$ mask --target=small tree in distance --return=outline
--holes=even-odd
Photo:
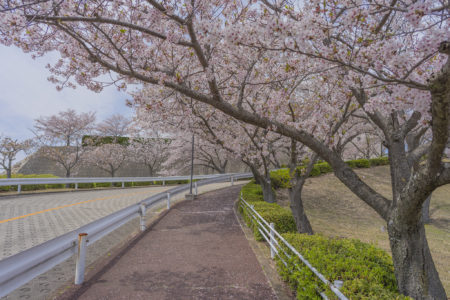
[[[0,136],[0,167],[6,171],[7,178],[11,178],[12,174],[12,169],[13,163],[16,158],[17,154],[22,151],[27,152],[32,146],[32,141],[28,139],[23,141],[6,136]]]
[[[71,177],[73,169],[78,166],[84,155],[85,150],[81,144],[83,135],[88,134],[93,128],[96,119],[95,114],[91,112],[78,114],[74,109],[67,109],[69,110],[60,112],[56,115],[45,117],[41,117],[35,120],[34,130],[40,149],[38,150],[40,155],[53,161],[58,165],[64,168],[66,172],[66,177]]]

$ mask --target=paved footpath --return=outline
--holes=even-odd
[[[90,279],[78,288],[70,289],[57,299],[259,299],[277,299],[236,219],[233,209],[234,202],[238,197],[241,186],[235,186],[200,195],[196,200],[182,202],[176,206],[155,225],[137,238],[130,245],[116,253],[115,257],[101,267],[91,271],[89,275]]]

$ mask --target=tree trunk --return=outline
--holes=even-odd
[[[7,178],[11,178],[12,176],[12,159],[9,159],[8,163],[8,167],[6,171],[7,173]]]
[[[305,233],[311,235],[313,234],[312,226],[311,225],[304,210],[302,199],[302,194],[301,196],[303,185],[304,185],[304,181],[297,183],[294,187],[289,189],[290,207],[294,217],[296,223],[297,231],[300,233]]]
[[[149,165],[147,165],[149,173],[149,177],[153,177],[153,168]]]
[[[260,180],[260,184],[262,188],[264,201],[270,203],[275,203],[276,201],[276,196],[274,191],[272,188],[271,184],[270,179],[265,178]]]
[[[422,220],[424,224],[428,224],[432,221],[431,220],[429,212],[430,203],[431,197],[431,193],[427,198],[423,204],[422,209]]]
[[[447,300],[446,294],[436,269],[430,252],[425,234],[425,229],[421,218],[416,222],[405,222],[404,218],[393,216],[389,221],[387,226],[395,271],[399,292],[418,300]]]
[[[70,169],[66,169],[66,178],[69,178],[71,176]],[[66,188],[70,188],[70,184],[66,184],[65,186]]]

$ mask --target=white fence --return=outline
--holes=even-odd
[[[280,254],[281,250],[284,255],[290,259],[292,255],[296,255],[323,283],[330,288],[333,293],[341,300],[347,300],[349,299],[338,290],[342,287],[343,281],[335,281],[334,284],[330,282],[320,273],[291,245],[275,230],[273,223],[268,223],[249,203],[244,200],[241,194],[241,199],[240,204],[242,208],[246,210],[247,214],[251,216],[252,220],[257,226],[259,232],[269,245],[271,252],[271,258],[274,259],[276,254],[286,267],[287,263]],[[318,291],[318,292],[323,299],[328,299],[324,292]],[[293,253],[289,254],[282,246],[283,245]],[[298,265],[295,267],[299,269]]]

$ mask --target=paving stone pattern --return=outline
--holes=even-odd
[[[277,299],[242,230],[233,211],[233,205],[239,194],[240,187],[230,187],[202,195],[196,200],[183,202],[167,214],[150,230],[146,232],[126,248],[117,253],[116,259],[97,270],[92,271],[95,275],[79,288],[73,287],[57,300],[78,299],[83,300],[114,299]]]
[[[111,213],[171,187],[154,187],[150,188],[119,189],[96,191],[84,191],[65,193],[19,196],[21,197],[0,198],[0,221],[6,219],[54,207],[94,199],[111,197],[106,199],[52,211],[29,217],[0,224],[0,256],[4,258],[63,234]],[[0,300],[27,299],[38,300],[51,299],[57,290],[73,281],[75,270],[75,256],[37,277]],[[109,255],[109,250],[124,243],[134,234],[138,232],[140,219],[136,218],[101,239],[89,247],[87,251],[86,265],[88,266],[98,259]],[[166,202],[160,202],[147,211],[147,216],[146,220],[148,224],[166,207]],[[226,186],[230,183],[221,183],[199,187],[199,194]],[[171,198],[171,203],[175,204],[184,198],[183,193]]]

